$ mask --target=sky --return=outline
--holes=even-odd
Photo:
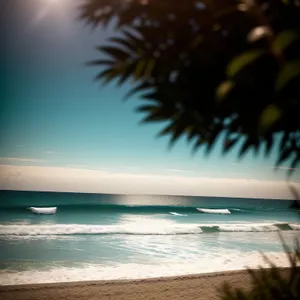
[[[181,139],[172,149],[168,149],[168,137],[157,138],[156,134],[163,128],[163,124],[140,125],[143,115],[134,111],[140,101],[137,96],[125,102],[121,100],[131,86],[129,82],[120,88],[112,84],[104,86],[93,80],[99,69],[85,66],[86,61],[101,57],[94,48],[98,45],[103,45],[108,37],[113,34],[113,28],[93,30],[77,20],[79,0],[11,0],[4,2],[1,19],[2,41],[0,63],[1,71],[0,126],[0,189],[70,191],[85,192],[146,194],[169,194],[277,198],[292,198],[288,188],[286,172],[289,166],[283,166],[276,172],[273,167],[276,159],[276,148],[267,159],[262,154],[255,156],[251,152],[240,161],[237,157],[237,148],[224,157],[221,153],[221,139],[213,151],[208,157],[200,150],[193,156],[185,139]],[[300,187],[300,173],[298,168],[289,180],[298,188]]]

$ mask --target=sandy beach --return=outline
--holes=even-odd
[[[162,299],[200,300],[219,299],[218,289],[227,281],[232,286],[250,290],[251,279],[246,271],[229,271],[231,272],[214,273],[186,276],[163,278],[136,280],[107,281],[78,282],[30,285],[0,286],[0,299],[11,300],[57,299],[72,300],[113,300],[135,299],[139,300]],[[282,273],[288,273],[288,269],[282,269]]]

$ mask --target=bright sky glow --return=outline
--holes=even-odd
[[[70,11],[70,0],[36,0],[35,8],[37,12],[35,14],[33,17],[31,26],[37,26],[38,24],[46,19],[51,17],[53,20],[53,22],[57,22],[58,19],[60,23],[62,23],[66,21],[66,16],[69,9]]]

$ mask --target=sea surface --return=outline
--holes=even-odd
[[[146,196],[33,192],[0,191],[0,285],[32,283],[63,282],[83,280],[102,280],[158,277],[243,269],[249,267],[268,266],[261,253],[263,253],[279,266],[289,266],[280,240],[279,233],[289,247],[293,248],[295,239],[300,236],[300,214],[295,208],[291,208],[292,200],[277,200],[238,198],[167,196]],[[29,207],[57,207],[57,214],[49,215],[33,214]],[[216,214],[214,209],[221,209],[227,214]],[[212,211],[201,212],[197,209],[212,209]]]

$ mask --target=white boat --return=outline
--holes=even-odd
[[[203,213],[219,214],[231,214],[231,212],[227,209],[209,209],[201,208],[197,208],[197,210]]]
[[[30,211],[36,214],[55,214],[57,210],[57,207],[29,207]]]

